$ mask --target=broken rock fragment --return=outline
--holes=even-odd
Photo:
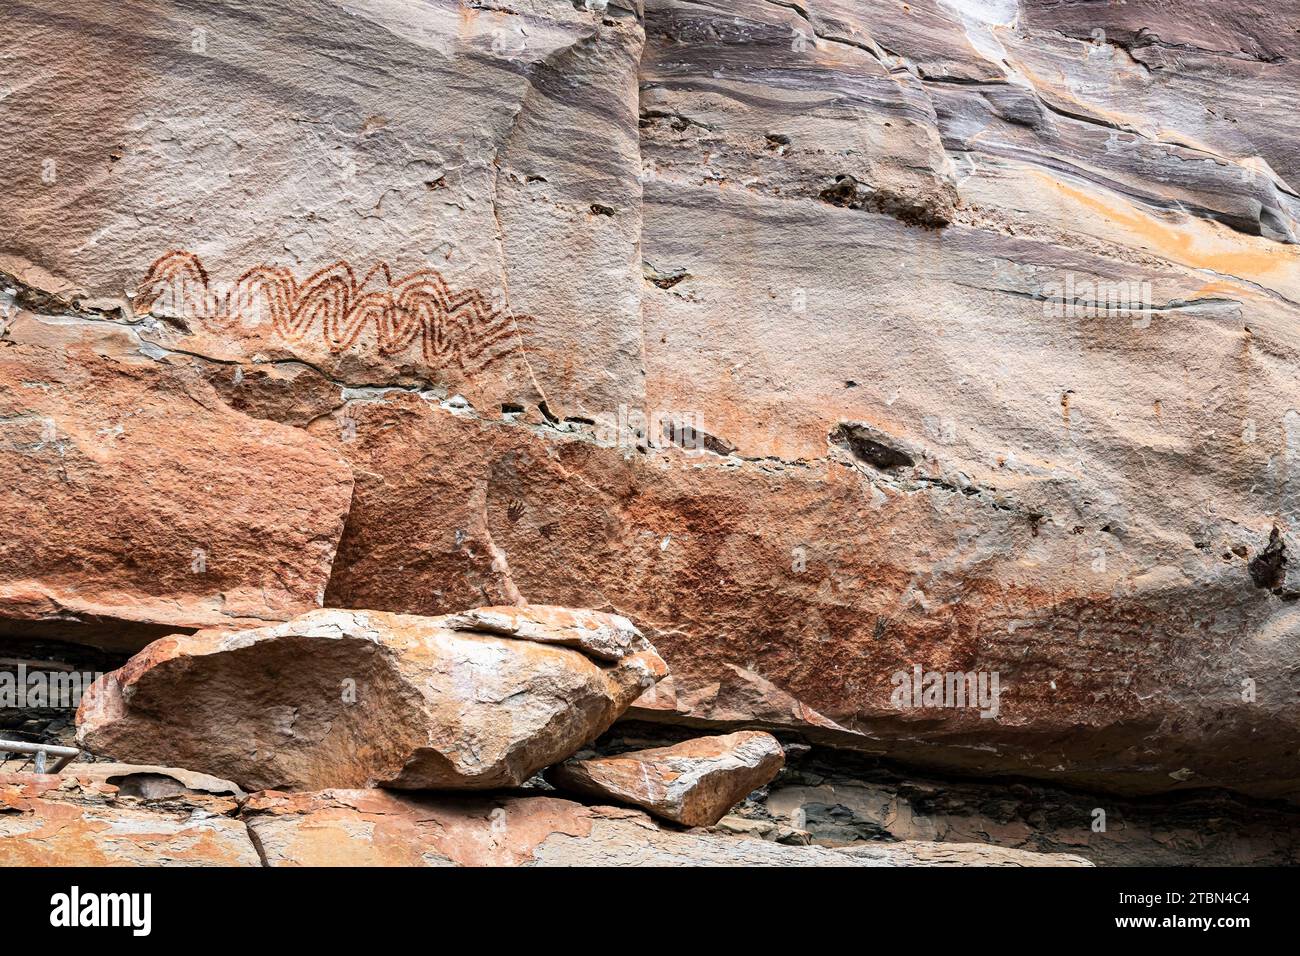
[[[478,607],[449,619],[450,626],[458,630],[479,631],[575,648],[603,660],[616,661],[648,645],[642,634],[627,618],[613,614],[547,605]]]
[[[91,688],[78,713],[78,738],[84,748],[119,759],[175,764],[228,778],[251,790],[386,786],[404,789],[481,789],[519,785],[539,770],[565,758],[599,735],[649,686],[666,674],[666,666],[648,642],[612,663],[560,644],[448,627],[448,619],[363,611],[319,610],[278,625],[238,631],[212,629],[159,639]],[[540,616],[528,628],[551,637]]]
[[[0,774],[0,866],[258,866],[261,862],[244,823],[238,819],[240,790],[229,782],[170,768],[95,764],[70,767],[61,776],[20,773]]]
[[[768,733],[750,731],[692,739],[676,745],[589,759],[572,759],[551,771],[547,776],[557,787],[601,799],[633,804],[663,819],[689,826],[710,826],[716,823],[737,803],[754,790],[772,781],[784,764],[784,753],[777,739]]]

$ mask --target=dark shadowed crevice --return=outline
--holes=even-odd
[[[828,436],[831,443],[848,448],[854,457],[878,470],[887,471],[914,465],[914,459],[908,454],[881,441],[879,435],[869,435],[862,426],[842,423]]]
[[[1248,570],[1255,587],[1268,590],[1288,601],[1292,601],[1300,598],[1300,592],[1286,588],[1285,583],[1288,560],[1286,544],[1278,527],[1274,526],[1271,531],[1268,544],[1248,564]]]

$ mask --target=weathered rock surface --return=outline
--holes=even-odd
[[[636,18],[616,6],[600,13],[540,0],[484,8],[447,0],[412,7],[374,0],[312,8],[236,0],[200,12],[141,6],[141,16],[122,17],[118,4],[96,1],[62,13],[28,1],[9,6],[0,37],[10,51],[15,98],[4,103],[13,140],[0,148],[0,161],[16,175],[0,230],[0,250],[38,264],[58,280],[46,284],[132,315],[160,317],[145,334],[159,344],[239,362],[302,360],[352,384],[424,384],[444,387],[486,408],[521,401],[540,422],[539,403],[594,411],[615,406],[641,372],[637,71],[644,33]],[[76,195],[77,227],[57,211]],[[17,148],[18,139],[42,143],[39,156]],[[99,81],[108,70],[118,71],[112,92]]]
[[[160,639],[95,684],[78,711],[78,741],[90,751],[128,760],[157,759],[228,777],[248,789],[310,789],[383,785],[398,788],[481,789],[519,785],[545,766],[562,760],[599,735],[649,686],[666,673],[663,662],[646,642],[615,663],[599,661],[569,647],[448,628],[445,620],[376,612],[319,610],[284,624],[242,631],[212,630]],[[540,629],[556,612],[546,608],[530,620]],[[587,614],[583,621],[600,622],[599,615]]]
[[[258,866],[260,859],[244,823],[236,818],[242,794],[234,784],[198,774],[161,767],[97,764],[69,766],[61,775],[0,773],[0,866]]]
[[[158,433],[87,496],[59,483],[57,441],[18,461],[23,493],[4,505],[12,534],[0,617],[110,619],[195,628],[242,616],[278,621],[299,613],[328,575],[328,603],[429,615],[520,600],[605,609],[635,619],[673,667],[674,687],[643,714],[708,727],[773,726],[939,768],[1135,793],[1224,787],[1267,798],[1300,797],[1294,679],[1300,660],[1300,472],[1300,255],[1297,244],[1300,37],[1283,11],[1255,2],[1060,4],[1044,0],[705,4],[668,0],[589,11],[558,2],[266,5],[247,0],[129,17],[104,0],[59,13],[19,0],[0,24],[7,61],[1,235],[4,353],[26,364],[5,394],[22,447],[42,444],[29,416],[68,413],[85,456],[121,409],[176,407],[177,438]],[[1001,675],[1000,710],[893,707],[890,676],[918,664],[927,670]],[[221,586],[187,579],[194,536],[222,541]],[[338,453],[352,466],[356,492],[330,569],[345,476],[324,462]],[[104,371],[108,339],[146,377],[148,388]],[[31,348],[66,355],[65,379],[52,375]],[[695,456],[672,450],[687,422],[703,447]],[[229,463],[230,483],[210,480],[217,460]]]
[[[559,788],[601,799],[633,804],[656,816],[688,826],[710,826],[718,822],[739,800],[773,780],[785,762],[781,744],[772,735],[761,732],[741,732],[727,735],[697,738],[666,747],[621,753],[612,757],[572,758],[548,772],[547,779]]]
[[[61,771],[61,776],[90,779],[117,787],[119,796],[139,797],[148,800],[165,799],[182,794],[221,796],[240,803],[247,795],[235,782],[182,768],[108,762],[83,763],[74,761]]]
[[[195,370],[171,370],[136,352],[132,334],[113,325],[64,324],[22,312],[6,329],[0,352],[0,520],[7,533],[0,537],[0,621],[57,629],[60,636],[130,646],[131,634],[117,639],[101,622],[195,626],[292,616],[320,605],[353,489],[350,468],[334,451],[300,430],[233,412]]]
[[[452,629],[483,632],[574,648],[602,660],[617,661],[647,647],[644,637],[628,619],[621,616],[578,609],[539,605],[476,608],[449,618],[447,623]]]
[[[790,743],[786,748],[786,766],[774,782],[751,795],[717,823],[715,830],[783,843],[841,846],[897,842],[982,843],[1013,849],[1080,855],[1100,866],[1288,866],[1300,863],[1300,816],[1293,807],[1218,791],[1168,794],[1160,797],[1129,798],[1063,788],[1024,779],[1012,782],[928,774],[888,759]],[[690,728],[623,720],[597,742],[601,754],[657,746],[690,736]]]
[[[0,773],[0,866],[515,866],[630,865],[885,866],[977,865],[1024,866],[1089,865],[1078,857],[964,844],[907,842],[838,850],[815,847],[789,847],[748,838],[663,831],[640,811],[580,804],[547,796],[478,796],[403,794],[380,790],[336,790],[307,793],[260,792],[246,797],[234,783],[175,768],[108,764],[78,764],[57,775]]]
[[[254,793],[245,807],[245,818],[269,866],[685,866],[886,866],[925,865],[1088,866],[1082,858],[1061,854],[1051,855],[966,844],[897,843],[844,850],[788,846],[758,840],[695,832],[666,832],[639,811],[581,804],[546,796],[479,798],[398,794],[373,790],[337,790],[313,793]]]
[[[483,594],[566,605],[594,604],[635,618],[672,667],[673,690],[639,703],[637,716],[707,727],[754,726],[797,728],[817,740],[947,769],[1049,777],[1063,784],[1147,793],[1215,785],[1279,797],[1297,788],[1289,768],[1300,718],[1288,704],[1295,645],[1283,636],[1296,606],[1254,586],[1242,561],[1234,579],[1221,557],[1187,579],[1203,583],[1188,591],[1164,573],[1100,592],[1089,564],[1052,559],[1050,550],[1078,536],[974,496],[916,479],[897,485],[837,446],[818,463],[755,463],[667,450],[635,455],[587,436],[487,420],[406,394],[353,404],[348,411],[356,436],[338,446],[357,468],[357,485],[328,599],[333,604],[438,613]],[[981,718],[977,707],[897,709],[891,677],[917,663],[934,672],[998,672],[1002,693],[996,718]],[[1246,677],[1254,682],[1254,701],[1243,700]]]
[[[909,773],[903,780],[895,773],[864,780],[852,778],[841,769],[837,774],[801,775],[772,788],[760,802],[764,816],[725,817],[719,826],[779,840],[796,833],[814,844],[837,846],[882,840],[986,843],[1005,848],[1078,855],[1103,866],[1294,866],[1300,863],[1300,817],[1272,801],[1257,803],[1231,797],[1220,791],[1159,799],[1131,800],[1022,783],[990,787],[969,781],[933,779]]]

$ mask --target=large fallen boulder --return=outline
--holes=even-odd
[[[627,618],[614,614],[541,605],[482,607],[448,618],[448,626],[458,630],[479,631],[575,648],[603,660],[617,661],[643,645],[643,636]]]
[[[92,687],[78,711],[78,740],[84,748],[119,759],[164,761],[228,777],[250,790],[385,786],[408,789],[481,789],[519,785],[538,771],[569,756],[603,732],[648,687],[667,673],[655,650],[623,619],[604,621],[607,629],[630,631],[627,654],[612,663],[559,644],[573,623],[554,609],[519,609],[534,640],[469,630],[464,614],[453,620],[365,611],[316,610],[283,624],[240,631],[209,630],[159,639]],[[561,634],[554,635],[549,622],[558,621]]]
[[[669,746],[588,759],[573,758],[549,771],[546,778],[560,788],[600,799],[632,804],[662,818],[689,826],[712,826],[748,794],[772,781],[785,763],[783,749],[775,737],[763,732],[748,731],[719,736],[700,737]]]
[[[813,846],[788,846],[756,839],[695,831],[665,831],[640,811],[604,806],[587,806],[549,796],[414,795],[374,790],[337,790],[313,793],[257,793],[244,806],[244,819],[257,840],[267,866],[685,866],[903,866],[908,865],[1089,866],[1078,856],[1039,853],[974,844],[896,843],[841,849]]]
[[[24,773],[0,774],[0,866],[257,866],[261,862],[244,824],[238,819],[240,790],[233,783],[170,768],[108,764],[70,766],[61,776]]]

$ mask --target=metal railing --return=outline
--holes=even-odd
[[[35,761],[35,774],[56,773],[81,754],[79,749],[71,747],[6,740],[0,739],[0,752],[34,755]],[[52,766],[47,767],[48,756],[56,758]]]

